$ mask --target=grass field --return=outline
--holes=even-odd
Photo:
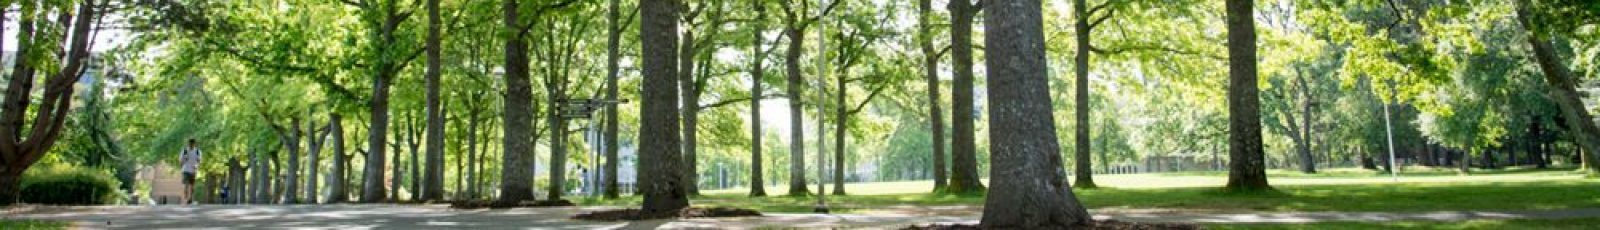
[[[1541,219],[1519,220],[1479,220],[1459,222],[1408,221],[1375,223],[1343,222],[1336,222],[1305,224],[1253,224],[1231,225],[1207,225],[1207,229],[1220,230],[1303,230],[1326,229],[1370,230],[1386,230],[1393,229],[1416,230],[1466,230],[1470,229],[1499,230],[1571,230],[1600,229],[1600,218],[1577,218],[1575,219]]]
[[[0,229],[5,229],[12,230],[10,229],[23,230],[40,230],[63,229],[67,228],[68,224],[63,222],[42,221],[34,220],[0,220]]]
[[[1309,175],[1274,171],[1271,181],[1278,191],[1252,194],[1226,193],[1217,188],[1225,182],[1225,176],[1201,173],[1113,175],[1097,176],[1096,180],[1103,188],[1077,191],[1077,195],[1089,208],[1144,209],[1179,209],[1200,212],[1360,211],[1518,210],[1538,210],[1600,207],[1600,181],[1584,179],[1569,169],[1532,170],[1522,169],[1483,172],[1464,176],[1453,173],[1421,173],[1402,176],[1398,182],[1393,182],[1386,174],[1340,169],[1333,169],[1324,174]],[[828,196],[829,204],[837,211],[852,212],[901,206],[937,206],[958,205],[981,206],[984,197],[975,195],[946,195],[930,194],[931,182],[927,181],[846,184],[849,196]],[[702,196],[693,198],[693,204],[701,206],[726,206],[752,208],[768,212],[809,212],[815,203],[815,197],[783,197],[784,188],[767,188],[773,196],[758,198],[746,197],[747,189],[709,190]],[[637,196],[618,200],[583,200],[579,202],[592,205],[633,205],[638,203]]]

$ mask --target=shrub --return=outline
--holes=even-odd
[[[98,169],[68,166],[54,166],[52,167],[42,167],[31,169],[24,174],[21,183],[21,200],[26,203],[66,205],[82,205],[109,204],[120,201],[124,194],[117,189],[120,183],[109,173]]]

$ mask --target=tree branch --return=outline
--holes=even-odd
[[[721,107],[738,103],[749,101],[754,98],[748,97],[741,98],[719,101],[714,103],[703,105],[697,106],[698,109],[702,110]],[[766,94],[761,97],[764,99],[768,98],[781,97],[786,97],[782,94]]]
[[[1227,60],[1227,58],[1213,54],[1206,54],[1199,52],[1186,50],[1182,50],[1173,48],[1156,45],[1144,44],[1146,45],[1135,45],[1119,47],[1112,49],[1104,49],[1091,45],[1089,48],[1091,52],[1103,55],[1115,55],[1130,52],[1157,51],[1174,54],[1189,55],[1209,58],[1217,60]]]

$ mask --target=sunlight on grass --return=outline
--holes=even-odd
[[[1578,218],[1574,219],[1534,219],[1512,220],[1476,220],[1460,222],[1410,221],[1370,223],[1338,222],[1303,224],[1225,224],[1207,225],[1207,229],[1222,230],[1303,230],[1326,229],[1378,230],[1397,229],[1420,230],[1445,230],[1478,229],[1515,230],[1523,229],[1530,230],[1559,229],[1600,229],[1600,218]]]
[[[1112,175],[1097,176],[1096,180],[1103,188],[1075,192],[1089,208],[1142,209],[1176,209],[1230,212],[1269,211],[1425,211],[1452,210],[1537,210],[1583,208],[1600,208],[1600,196],[1594,195],[1600,181],[1586,180],[1566,169],[1492,171],[1464,176],[1453,174],[1419,172],[1392,183],[1386,175],[1349,169],[1324,170],[1333,175],[1293,176],[1278,175],[1271,179],[1278,192],[1244,194],[1226,193],[1219,188],[1226,180],[1225,175],[1206,175],[1201,173]],[[930,194],[932,184],[930,181],[847,183],[848,196],[827,196],[828,203],[837,212],[855,212],[874,209],[963,205],[976,207],[983,205],[983,196]],[[767,191],[779,191],[768,197],[751,198],[747,196],[748,190],[743,188],[705,191],[705,195],[692,199],[696,206],[726,206],[752,208],[767,212],[809,212],[816,201],[815,197],[784,197],[785,187],[771,187]],[[581,200],[583,204],[630,206],[638,204],[637,196],[616,200]],[[1490,198],[1515,198],[1515,202]]]

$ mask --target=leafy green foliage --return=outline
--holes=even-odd
[[[21,201],[26,203],[62,205],[82,205],[111,204],[123,201],[123,193],[119,191],[120,183],[111,174],[104,170],[91,168],[58,165],[51,167],[39,167],[31,169],[24,174],[21,186]]]

